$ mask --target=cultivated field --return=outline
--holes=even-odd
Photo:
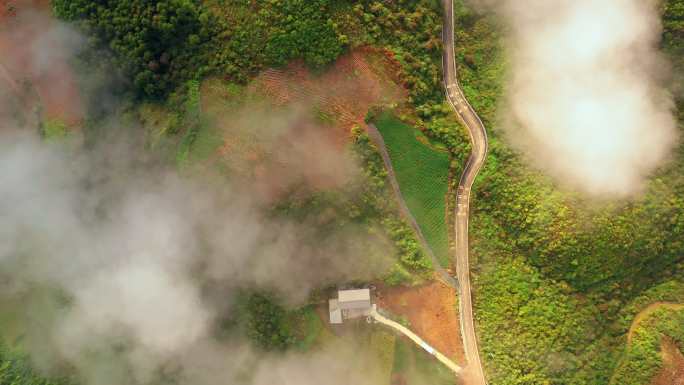
[[[415,129],[403,123],[391,114],[384,113],[375,122],[387,146],[401,191],[409,208],[416,219],[426,239],[443,266],[447,266],[449,261],[448,240],[446,221],[445,202],[448,186],[449,157],[447,153],[426,144],[423,136]]]

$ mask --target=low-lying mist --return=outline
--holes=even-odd
[[[226,183],[191,180],[156,162],[137,157],[138,150],[111,140],[97,145],[93,150],[73,153],[56,144],[40,142],[33,133],[3,129],[0,139],[0,300],[1,312],[23,314],[27,329],[23,342],[46,368],[65,362],[94,384],[141,383],[165,366],[173,363],[197,344],[216,343],[211,337],[217,318],[229,316],[231,302],[238,290],[251,289],[274,291],[292,305],[305,302],[313,288],[354,279],[368,279],[385,271],[389,263],[371,264],[367,259],[369,249],[391,256],[391,246],[382,236],[370,234],[363,228],[344,227],[322,239],[316,239],[317,218],[298,220],[270,215],[268,209],[253,199],[249,186],[236,187]],[[110,365],[125,366],[133,377],[123,381],[104,378],[100,370],[110,370]],[[45,302],[45,291],[64,297],[64,303]],[[234,344],[220,346],[235,355]],[[199,383],[194,377],[188,383]]]
[[[548,172],[563,184],[595,196],[627,196],[641,191],[645,178],[667,159],[676,143],[676,133],[672,98],[663,86],[670,68],[658,50],[661,28],[657,1],[631,0],[600,1],[588,0],[481,0],[485,4],[500,13],[508,23],[511,69],[503,119],[510,141],[525,153],[533,165]]]
[[[239,183],[219,178],[179,176],[175,169],[149,152],[133,132],[141,133],[141,127],[121,128],[115,117],[85,147],[73,139],[44,141],[32,120],[21,119],[25,106],[21,101],[0,107],[0,313],[9,315],[20,323],[21,344],[36,365],[49,374],[73,373],[79,382],[90,385],[147,384],[167,378],[178,384],[360,384],[372,384],[375,360],[355,341],[341,342],[306,353],[264,354],[241,337],[216,338],[218,320],[233,316],[235,294],[245,289],[275,292],[291,306],[306,302],[313,288],[358,279],[368,280],[386,271],[391,260],[369,261],[368,254],[391,257],[394,247],[378,232],[369,231],[368,224],[333,226],[323,235],[317,230],[332,219],[306,216],[295,218],[273,214],[272,201],[264,198],[268,186]],[[328,178],[334,182],[323,185],[335,187],[362,177],[353,159],[344,155],[309,122],[303,122],[297,112],[292,119],[268,119],[255,115],[256,134],[270,138],[273,146],[284,145],[279,135],[293,132],[293,125],[305,125],[305,142],[289,142],[292,148],[275,156],[274,170],[262,170],[267,175],[277,175],[277,191],[286,191],[289,185]],[[22,60],[43,63],[50,46],[22,47]],[[67,39],[73,43],[74,30],[57,23],[46,31],[52,40]],[[8,82],[0,78],[0,99],[16,102],[17,96]],[[317,160],[301,143],[317,146],[315,154],[326,155],[310,172],[296,170]]]

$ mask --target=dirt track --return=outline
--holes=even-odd
[[[656,302],[649,305],[637,314],[634,319],[630,327],[628,334],[628,343],[631,343],[634,332],[641,322],[651,314],[655,311],[661,308],[669,309],[674,310],[679,310],[684,308],[684,304],[679,304],[663,302]]]
[[[661,342],[661,351],[663,362],[663,366],[650,383],[653,385],[684,385],[684,357],[681,352],[679,347],[670,338],[666,337]],[[649,305],[638,313],[632,322],[627,335],[627,344],[631,343],[634,334],[639,325],[654,312],[660,309],[666,309],[677,310],[684,309],[684,304],[671,303],[665,302],[656,302]]]
[[[665,338],[661,343],[661,350],[664,364],[658,374],[653,378],[652,385],[684,385],[684,356],[674,341],[669,338]]]

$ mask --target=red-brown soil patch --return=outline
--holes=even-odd
[[[261,73],[252,85],[253,89],[265,94],[278,105],[303,104],[314,106],[322,113],[331,117],[331,124],[336,130],[342,143],[346,142],[352,126],[362,123],[370,107],[382,103],[398,103],[406,97],[406,91],[392,80],[396,78],[394,62],[383,53],[369,48],[355,50],[340,57],[331,67],[321,74],[315,76],[300,62],[295,62],[282,69],[268,69]]]
[[[674,341],[670,338],[665,337],[661,342],[661,352],[663,359],[663,366],[650,384],[654,385],[684,385],[684,356]]]
[[[58,119],[70,125],[74,125],[82,120],[83,113],[80,95],[74,75],[68,63],[70,48],[65,46],[65,27],[57,28],[57,23],[52,17],[48,0],[0,0],[0,87],[8,89],[17,96],[24,98],[31,88],[39,97],[45,119]],[[75,33],[71,32],[73,38]]]
[[[379,288],[377,292],[377,303],[379,308],[384,309],[397,316],[405,317],[410,323],[410,329],[435,348],[462,366],[465,362],[465,358],[460,333],[460,327],[457,310],[457,296],[454,290],[440,282],[436,281],[426,285],[412,288]]]
[[[371,106],[387,103],[399,103],[405,99],[406,92],[392,80],[395,70],[390,59],[384,53],[360,48],[342,56],[328,68],[320,73],[313,73],[298,61],[280,69],[266,69],[245,88],[232,92],[227,84],[213,79],[203,82],[201,90],[201,109],[215,124],[224,142],[207,161],[225,163],[233,170],[248,177],[250,184],[257,186],[258,195],[267,201],[274,201],[294,188],[298,191],[333,189],[346,184],[357,172],[347,151],[351,128],[356,124],[361,124]]]

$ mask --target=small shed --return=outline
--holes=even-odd
[[[341,324],[346,319],[352,319],[367,316],[371,314],[372,307],[370,291],[369,289],[355,289],[351,290],[342,290],[338,291],[338,299],[329,299],[329,306],[330,324]]]
[[[343,323],[342,314],[342,309],[340,309],[337,299],[330,299],[329,302],[329,309],[330,323],[333,324],[341,324]]]

